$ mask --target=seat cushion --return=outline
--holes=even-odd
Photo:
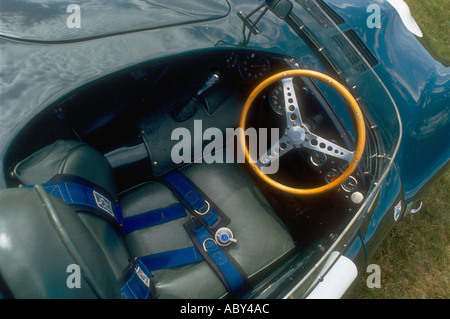
[[[295,246],[292,238],[271,207],[245,172],[236,164],[209,164],[201,163],[184,167],[181,171],[193,183],[231,219],[228,225],[238,242],[224,248],[240,265],[251,282],[292,251]],[[100,249],[111,270],[117,278],[126,267],[129,259],[193,246],[193,243],[183,225],[192,217],[187,210],[187,216],[164,224],[143,229],[121,236],[104,220],[93,215],[82,213],[78,215]],[[57,174],[69,174],[81,177],[104,188],[114,195],[116,190],[111,166],[104,156],[90,146],[76,141],[59,141],[40,150],[18,164],[15,170],[15,176],[24,184],[35,184],[44,183]],[[225,286],[207,262],[201,261],[190,265],[158,270],[153,272],[156,296],[160,298],[219,298],[228,295]],[[171,190],[156,180],[135,187],[118,196],[124,218],[170,206],[179,202]]]
[[[228,226],[231,230],[238,242],[224,248],[240,265],[247,275],[250,281],[294,249],[294,243],[288,232],[266,200],[242,169],[237,164],[194,164],[184,168],[181,172],[215,203],[231,220]],[[211,268],[204,260],[195,264],[168,269],[154,271],[154,276],[157,296],[161,298],[219,298],[225,296],[227,292],[225,287]],[[125,241],[132,255],[140,257],[151,254],[194,246],[183,226],[191,217],[188,211],[187,216],[170,222],[134,232],[125,236]],[[121,205],[124,217],[132,216],[146,211],[169,206],[178,202],[177,198],[161,183],[154,181],[136,188],[125,194],[121,200]]]

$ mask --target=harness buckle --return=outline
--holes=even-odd
[[[228,228],[226,227],[222,227],[216,231],[215,237],[215,241],[221,246],[227,246],[231,244],[232,243],[236,243],[237,241],[233,236],[233,235],[232,231]]]
[[[197,214],[202,216],[206,214],[210,211],[210,206],[209,202],[205,200],[205,204],[207,205],[207,208],[205,212],[200,212],[195,209],[194,210]],[[204,207],[203,205],[202,208]]]
[[[204,240],[202,244],[203,248],[204,251],[207,252],[208,252],[208,251],[205,244],[207,241],[211,241],[215,244],[217,245],[216,241],[215,240],[211,238],[208,238]]]

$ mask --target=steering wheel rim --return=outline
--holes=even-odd
[[[361,110],[356,101],[349,91],[341,84],[329,76],[325,74],[316,71],[300,69],[294,69],[280,72],[269,77],[259,84],[251,93],[247,99],[242,110],[239,124],[240,130],[240,143],[245,155],[247,161],[259,177],[270,185],[283,191],[298,195],[313,195],[322,193],[334,189],[344,182],[355,170],[361,159],[364,151],[366,135],[365,125]],[[345,100],[350,113],[355,120],[357,132],[357,140],[356,149],[354,155],[347,168],[338,178],[326,185],[314,188],[304,189],[296,188],[284,185],[272,179],[262,172],[251,157],[245,141],[245,125],[249,109],[252,105],[256,97],[266,88],[270,85],[278,81],[289,78],[296,77],[294,76],[307,77],[322,81],[335,89]]]

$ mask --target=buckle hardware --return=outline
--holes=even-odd
[[[203,248],[205,252],[209,252],[208,251],[206,247],[205,244],[207,241],[211,241],[215,244],[217,245],[217,243],[214,239],[210,238],[208,238],[204,240],[202,244]]]
[[[207,203],[207,208],[205,212],[202,213],[194,209],[194,210],[197,214],[202,216],[208,213],[210,209],[210,205],[208,201],[205,200],[206,205]]]
[[[221,246],[227,246],[231,244],[231,243],[235,243],[238,241],[233,237],[233,233],[232,232],[229,228],[223,227],[219,229],[218,229],[215,235],[215,239],[217,243]]]

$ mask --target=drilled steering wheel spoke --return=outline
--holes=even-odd
[[[293,82],[293,78],[286,78],[282,80],[284,97],[285,105],[285,111],[286,115],[287,127],[299,126],[303,124],[298,104],[298,101],[296,96]]]
[[[267,153],[263,154],[258,160],[257,164],[258,168],[261,168],[267,166],[273,162],[273,161],[278,159],[285,154],[290,151],[293,147],[292,143],[289,142],[287,137],[286,136],[282,136],[275,144],[271,146]]]
[[[302,144],[303,147],[311,149],[325,154],[331,156],[344,160],[348,162],[352,161],[354,156],[354,152],[346,149],[336,144],[310,132],[306,132],[306,136],[305,140]]]

